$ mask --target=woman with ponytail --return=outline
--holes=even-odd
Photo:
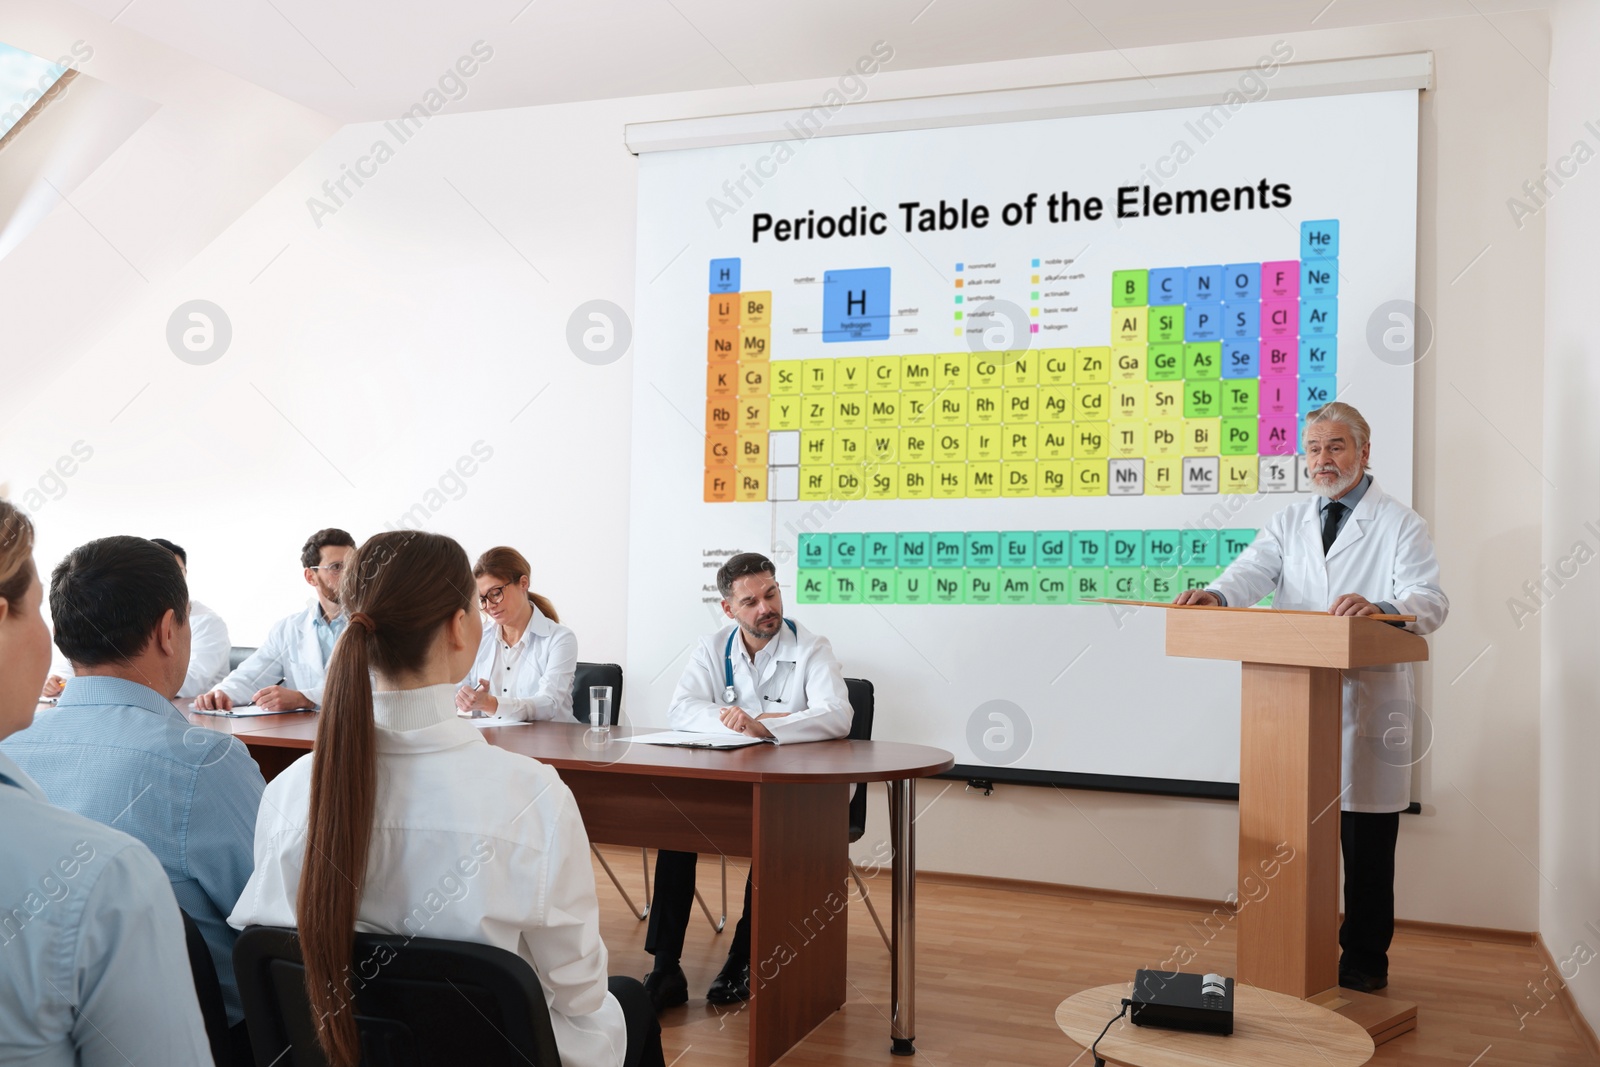
[[[570,791],[550,767],[485,743],[482,733],[457,717],[454,690],[478,653],[481,635],[474,581],[466,555],[455,540],[431,533],[397,531],[374,536],[361,546],[345,568],[341,597],[350,619],[330,658],[315,749],[269,783],[257,826],[254,872],[229,921],[233,925],[298,926],[313,1016],[321,1021],[318,1037],[331,1067],[355,1067],[362,1059],[351,999],[353,934],[358,930],[476,942],[517,952],[537,971],[566,1067],[660,1067],[660,1027],[638,980],[608,977],[588,841]],[[505,801],[485,806],[484,795]]]
[[[486,616],[476,658],[457,695],[456,706],[462,713],[483,712],[516,721],[566,721],[572,718],[572,690],[577,658],[577,643],[573,631],[561,625],[552,602],[530,589],[530,567],[526,558],[514,548],[500,546],[482,553],[473,569],[478,604]]]

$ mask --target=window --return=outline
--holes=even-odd
[[[56,85],[69,68],[61,64],[45,60],[30,53],[0,42],[0,140],[4,139],[12,130]]]

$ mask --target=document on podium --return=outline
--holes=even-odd
[[[627,740],[636,743],[684,747],[719,749],[731,749],[761,744],[778,744],[774,738],[762,738],[730,733],[703,733],[670,730],[661,732],[630,736]]]

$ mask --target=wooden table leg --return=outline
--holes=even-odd
[[[749,1061],[752,1067],[771,1065],[844,1003],[846,990],[847,934],[848,790],[836,784],[756,783],[752,849],[751,982]]]

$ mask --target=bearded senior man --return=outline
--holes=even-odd
[[[1351,616],[1415,615],[1405,628],[1421,635],[1433,632],[1445,621],[1448,607],[1426,522],[1411,509],[1383,492],[1368,471],[1371,429],[1355,407],[1335,401],[1308,414],[1304,434],[1304,453],[1315,498],[1290,505],[1279,513],[1210,588],[1180,593],[1175,604],[1250,606],[1272,592],[1275,607]],[[1394,922],[1394,861],[1400,812],[1409,807],[1413,694],[1410,663],[1342,671],[1342,741],[1341,846],[1344,862],[1344,920],[1340,929],[1339,985],[1366,993],[1386,988]]]

